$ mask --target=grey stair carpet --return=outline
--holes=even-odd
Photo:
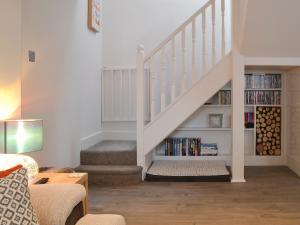
[[[230,181],[230,174],[228,170],[224,161],[218,160],[170,160],[166,161],[162,160],[157,160],[159,161],[154,161],[150,168],[148,170],[146,174],[146,180],[151,181],[203,181],[207,182],[210,181]]]
[[[127,185],[140,183],[142,179],[142,167],[136,166],[130,166],[124,165],[126,166],[118,165],[113,166],[111,165],[82,165],[78,167],[77,166],[76,171],[81,172],[87,172],[89,175],[89,184],[92,185],[104,186],[109,185]]]
[[[94,185],[104,186],[111,185],[125,185],[136,184],[142,181],[142,167],[137,166],[136,155],[136,142],[130,141],[104,141],[88,149],[81,151],[81,165],[75,169],[78,172],[87,172],[89,175],[89,184]]]
[[[104,141],[86,150],[81,151],[81,165],[136,165],[137,161],[136,160],[136,142],[130,141]]]

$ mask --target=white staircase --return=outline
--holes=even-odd
[[[137,155],[138,165],[145,167],[146,163],[146,155],[150,152],[220,89],[232,79],[233,69],[232,54],[231,50],[232,46],[231,4],[231,0],[210,0],[167,38],[146,56],[144,54],[144,48],[140,46],[137,53]],[[146,101],[144,92],[145,88],[145,71],[150,71],[150,100]],[[146,125],[145,118],[145,102],[150,102],[150,122]]]

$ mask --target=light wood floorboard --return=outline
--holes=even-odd
[[[285,167],[252,167],[246,169],[246,175],[247,183],[236,184],[228,183],[163,183],[143,182],[141,185],[117,187],[90,187],[90,213],[109,213],[120,214],[124,216],[128,225],[241,225],[300,225],[300,179],[292,171]]]

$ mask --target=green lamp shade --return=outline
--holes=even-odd
[[[12,154],[25,153],[37,151],[42,150],[43,146],[43,120],[7,120],[5,123],[5,149],[7,154]]]

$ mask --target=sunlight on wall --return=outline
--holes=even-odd
[[[6,85],[0,84],[0,120],[3,120],[13,118],[17,116],[18,116],[20,107],[21,106],[20,85],[21,83],[19,79],[12,84],[10,85]]]

